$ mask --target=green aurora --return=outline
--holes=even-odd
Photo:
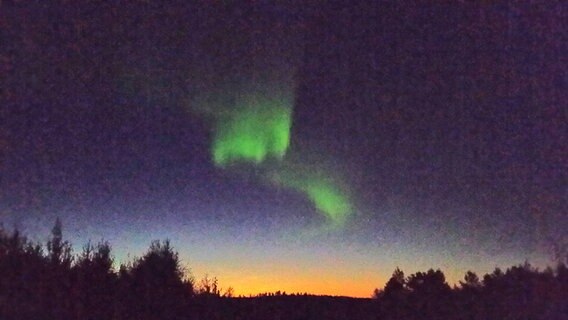
[[[353,204],[347,195],[342,189],[339,184],[334,182],[328,177],[324,177],[314,173],[310,173],[306,170],[295,170],[293,173],[289,170],[284,170],[280,169],[279,173],[272,175],[270,180],[277,185],[298,191],[306,195],[309,200],[314,204],[315,208],[326,216],[333,226],[342,226],[353,209]]]
[[[334,225],[341,225],[345,222],[347,215],[351,212],[352,206],[347,196],[340,191],[338,187],[324,180],[306,180],[298,189],[306,193],[308,197],[314,204],[317,209],[326,214],[331,220]]]
[[[289,146],[292,112],[290,105],[285,99],[269,99],[258,98],[247,100],[247,104],[242,103],[236,106],[236,110],[227,115],[219,117],[212,147],[212,155],[215,165],[223,167],[234,162],[251,162],[255,164],[260,164],[268,157],[283,158]]]
[[[353,206],[349,198],[343,190],[321,167],[314,163],[305,163],[301,161],[302,155],[296,151],[296,159],[293,165],[286,155],[290,148],[290,142],[292,123],[292,100],[289,96],[274,94],[258,94],[237,96],[232,108],[223,107],[214,112],[209,112],[215,118],[215,128],[211,151],[212,160],[217,167],[228,168],[235,164],[250,164],[260,168],[260,179],[270,181],[278,186],[294,190],[303,194],[312,202],[315,208],[325,216],[333,227],[338,227],[343,225],[352,211]],[[233,166],[237,171],[240,166]]]

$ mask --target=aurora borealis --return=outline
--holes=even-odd
[[[207,274],[218,277],[221,285],[244,295],[276,290],[368,297],[376,287],[381,287],[397,265],[407,273],[441,267],[451,284],[461,279],[468,269],[481,273],[528,260],[539,267],[554,263],[551,249],[568,243],[565,231],[568,227],[565,178],[566,112],[565,64],[559,57],[564,47],[558,36],[564,24],[559,4],[538,5],[529,3],[449,4],[364,2],[356,4],[255,3],[172,4],[168,7],[149,1],[78,5],[0,2],[0,221],[6,228],[17,227],[32,238],[43,241],[57,216],[63,220],[64,234],[78,251],[87,240],[109,239],[119,263],[141,255],[153,239],[169,239],[196,280]]]
[[[258,166],[270,158],[286,163],[285,155],[290,143],[290,132],[292,124],[292,111],[291,102],[274,98],[267,98],[254,96],[247,99],[239,100],[231,111],[218,116],[212,146],[212,160],[217,166],[225,167],[231,164],[246,163]],[[261,166],[261,172],[257,178],[262,181],[267,178],[278,185],[302,192],[312,201],[316,209],[323,213],[336,225],[342,224],[352,209],[352,205],[342,191],[325,177],[316,177],[305,170],[296,170],[292,175],[289,170],[283,171],[283,165],[269,165]],[[267,175],[268,170],[277,172]]]
[[[330,225],[337,227],[342,226],[353,209],[353,205],[346,193],[340,186],[331,179],[332,172],[328,170],[326,174],[318,174],[316,170],[310,170],[297,165],[290,168],[281,167],[271,174],[269,176],[270,181],[276,185],[298,191],[304,194],[313,203],[315,208],[325,215],[329,219]]]
[[[233,163],[246,162],[258,166],[269,157],[275,158],[279,161],[286,161],[285,155],[289,146],[292,114],[292,109],[281,101],[272,99],[252,98],[238,103],[236,110],[227,116],[222,116],[218,121],[212,144],[212,156],[214,163],[218,166],[224,167]],[[278,173],[271,178],[272,182],[304,193],[314,204],[316,209],[325,214],[331,219],[334,224],[340,224],[345,221],[346,216],[352,209],[348,199],[342,192],[327,179],[311,177],[307,172],[300,174],[296,173],[292,174],[287,173],[283,174]],[[262,172],[258,179],[265,179]],[[277,166],[271,170],[282,170]]]
[[[290,106],[286,106],[284,102],[266,98],[254,97],[240,103],[246,106],[237,106],[234,114],[221,118],[217,126],[212,148],[213,159],[216,164],[221,166],[240,161],[246,161],[259,164],[268,157],[283,158],[289,145],[292,111]]]

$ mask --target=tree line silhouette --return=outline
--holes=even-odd
[[[374,296],[378,301],[378,319],[454,319],[458,320],[497,319],[532,319],[563,320],[568,319],[568,269],[562,262],[554,271],[551,267],[541,272],[527,263],[511,267],[504,272],[499,268],[480,279],[474,272],[468,271],[459,286],[449,287],[442,271],[432,269],[405,277],[403,271],[397,268],[382,290],[376,289]]]
[[[45,246],[30,241],[17,230],[9,232],[0,227],[0,319],[44,319],[48,320],[85,319],[138,319],[372,319],[376,320],[405,319],[534,319],[561,320],[568,319],[568,268],[562,262],[554,269],[550,268],[540,271],[527,263],[503,271],[499,269],[480,278],[469,270],[459,285],[451,287],[440,269],[418,272],[407,277],[397,268],[383,289],[376,289],[372,299],[320,296],[303,294],[267,293],[252,297],[233,297],[233,289],[222,291],[216,278],[205,277],[198,283],[186,275],[177,253],[168,241],[154,241],[144,255],[115,269],[110,245],[106,242],[85,245],[80,253],[74,255],[70,242],[63,240],[61,223],[58,219]]]

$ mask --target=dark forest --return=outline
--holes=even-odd
[[[198,281],[187,275],[175,250],[168,240],[152,242],[146,254],[115,269],[110,243],[86,244],[78,254],[74,254],[71,244],[63,239],[61,223],[58,219],[45,246],[31,241],[17,231],[0,230],[0,319],[58,319],[313,319],[548,319],[568,319],[568,269],[562,261],[554,268],[539,270],[526,263],[503,270],[499,269],[481,278],[469,270],[459,285],[449,286],[442,270],[430,270],[406,276],[398,267],[383,289],[376,289],[369,299],[310,295],[306,293],[294,293],[276,292],[247,297],[234,297],[231,289],[221,290],[216,278],[206,277]]]

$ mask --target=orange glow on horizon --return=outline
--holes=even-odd
[[[234,296],[253,296],[263,293],[285,292],[289,294],[298,293],[305,293],[317,295],[343,296],[367,298],[371,296],[375,287],[382,287],[386,280],[381,278],[378,273],[369,271],[361,272],[349,270],[336,270],[309,268],[297,268],[282,266],[273,268],[227,269],[216,268],[216,274],[204,272],[199,272],[206,266],[194,266],[193,271],[199,271],[193,274],[197,286],[202,278],[206,273],[210,277],[217,277],[222,292],[230,287],[234,289]]]
[[[206,273],[210,277],[217,277],[222,294],[228,287],[232,287],[234,296],[253,296],[264,293],[286,292],[286,294],[301,294],[305,293],[316,295],[343,296],[362,298],[370,298],[376,288],[382,289],[390,277],[394,268],[380,272],[373,268],[363,270],[359,267],[352,266],[347,268],[331,267],[305,267],[280,265],[264,266],[244,266],[232,268],[225,268],[217,267],[211,272],[205,270],[212,270],[210,265],[199,264],[190,269],[195,279],[195,284],[199,285],[200,281]],[[466,270],[460,270],[456,268],[440,268],[445,274],[447,283],[452,286],[462,280]],[[426,271],[430,268],[420,268],[413,270],[400,266],[407,276],[420,271]],[[478,273],[479,277],[485,273]]]
[[[278,277],[278,279],[271,275],[261,275],[259,276],[254,276],[238,279],[233,279],[235,295],[252,296],[262,293],[273,293],[277,291],[284,292],[288,294],[298,293],[301,294],[305,293],[317,295],[344,296],[366,298],[371,297],[374,288],[370,281],[360,281],[363,279],[341,279],[319,278],[314,278],[307,276],[297,276],[293,279],[281,279],[285,277]]]

